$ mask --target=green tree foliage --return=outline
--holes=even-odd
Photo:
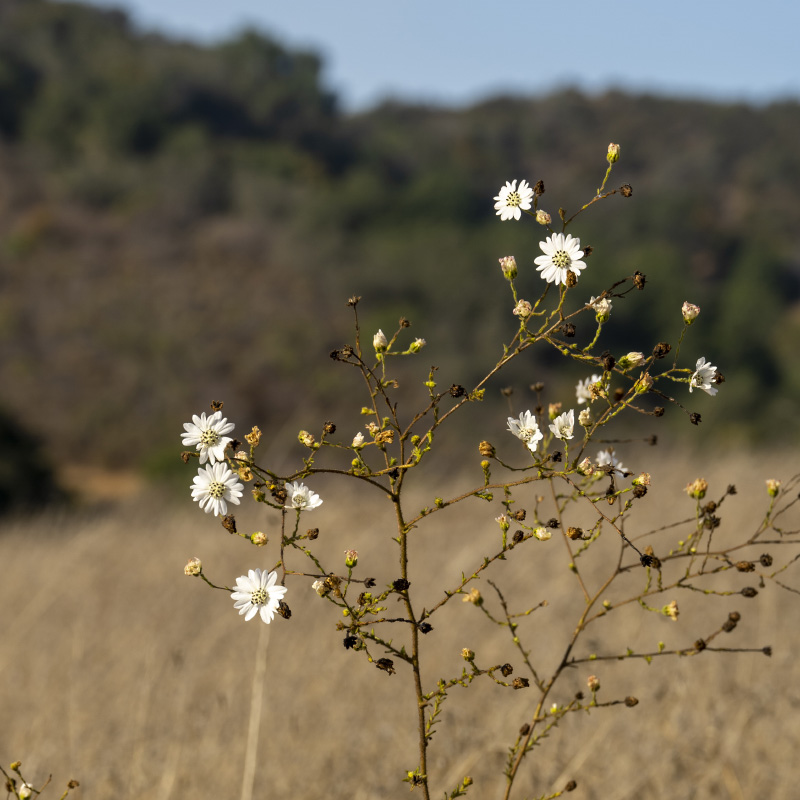
[[[596,245],[577,292],[586,300],[606,287],[609,276],[639,269],[648,276],[648,314],[635,316],[621,300],[612,312],[656,341],[679,332],[684,299],[701,305],[705,324],[691,330],[682,350],[687,366],[703,354],[728,378],[703,425],[708,432],[763,436],[758,420],[769,413],[776,435],[799,429],[787,397],[799,386],[786,336],[799,327],[800,272],[797,241],[800,182],[800,105],[789,101],[760,108],[609,93],[591,98],[569,89],[536,99],[501,97],[461,110],[387,103],[360,115],[345,116],[321,81],[321,61],[316,54],[291,51],[264,33],[247,30],[219,44],[203,46],[136,30],[123,13],[45,0],[6,0],[0,10],[0,334],[13,345],[0,352],[4,404],[43,432],[53,452],[83,461],[140,463],[177,435],[187,407],[204,408],[222,385],[239,387],[225,398],[245,418],[282,420],[288,438],[336,403],[338,374],[326,366],[325,355],[349,336],[345,299],[360,293],[365,326],[390,328],[402,313],[429,343],[425,359],[440,366],[441,382],[467,384],[495,354],[486,348],[515,328],[496,259],[513,253],[533,284],[541,229],[531,222],[499,223],[491,199],[505,179],[522,178],[564,188],[559,196],[547,190],[540,204],[556,218],[559,206],[575,211],[601,179],[607,142],[623,145],[615,175],[635,188],[625,214],[601,206],[575,228],[583,243]],[[580,377],[537,361],[511,375],[521,393],[537,379],[548,384],[549,399],[568,402]],[[617,356],[630,349],[626,326],[614,326],[602,343]],[[709,403],[694,394],[684,400],[704,413]],[[686,425],[676,414],[663,424]],[[505,408],[495,386],[500,421]],[[460,354],[443,364],[440,352]]]

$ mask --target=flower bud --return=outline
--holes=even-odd
[[[766,482],[767,490],[770,497],[774,498],[778,495],[780,488],[781,484],[781,480],[772,479],[768,479]]]
[[[699,500],[704,498],[709,485],[706,480],[702,478],[700,478],[687,485],[685,490],[689,496]]]
[[[541,541],[549,540],[553,536],[550,530],[544,527],[537,527],[533,532],[534,536]]]
[[[504,514],[497,517],[495,521],[498,523],[503,533],[506,533],[510,527],[508,517]]]
[[[263,532],[259,531],[254,531],[250,536],[250,540],[252,544],[259,547],[263,546],[267,544],[268,539],[267,535]]]
[[[543,226],[547,226],[551,224],[552,219],[550,214],[542,210],[537,210],[536,215],[536,220],[539,224]]]
[[[623,371],[626,371],[633,368],[643,366],[646,360],[642,352],[636,351],[631,351],[620,358],[617,364]]]
[[[588,429],[590,427],[594,424],[592,413],[590,408],[588,407],[579,412],[579,424],[583,427]]]
[[[604,297],[595,298],[593,295],[590,300],[586,305],[592,307],[595,311],[597,322],[606,322],[610,317],[610,313],[612,309],[612,303],[611,299]]]
[[[384,333],[379,329],[373,338],[373,346],[377,353],[383,352],[388,347],[388,341]]]
[[[620,150],[620,144],[610,143],[608,146],[607,156],[607,160],[609,164],[615,163],[619,160]]]
[[[638,477],[633,480],[633,485],[644,486],[649,486],[651,482],[651,477],[649,473],[642,472]]]
[[[500,266],[505,277],[510,281],[517,277],[518,271],[516,261],[514,256],[507,256],[499,259]]]
[[[698,306],[685,301],[682,307],[682,315],[684,320],[687,325],[691,324],[699,314],[701,309]]]
[[[32,796],[33,788],[31,785],[24,781],[17,790],[20,800],[27,800]]]
[[[673,621],[677,622],[679,614],[679,611],[677,601],[673,600],[672,602],[662,608],[662,612],[665,616],[669,616]]]
[[[468,602],[472,603],[476,605],[482,605],[483,599],[480,592],[477,588],[472,588],[470,592],[463,597],[463,602]]]
[[[190,576],[199,576],[202,571],[202,563],[200,559],[196,557],[189,559],[184,569],[185,575]]]
[[[307,447],[311,448],[315,445],[315,440],[314,436],[305,430],[301,430],[298,434],[298,439],[300,443]]]
[[[647,373],[643,373],[637,382],[636,381],[635,390],[637,394],[642,394],[647,392],[651,388],[653,384],[653,380],[651,376]]]
[[[318,579],[312,583],[312,589],[321,597],[325,596],[329,593],[330,589],[324,580]]]
[[[591,675],[587,680],[587,686],[593,693],[598,691],[600,687],[600,683],[598,679],[595,675]]]
[[[364,436],[362,432],[358,432],[354,438],[353,438],[351,446],[354,448],[358,448],[362,445],[364,441]]]
[[[529,301],[523,300],[519,300],[512,313],[522,318],[528,317],[532,312],[532,307]]]
[[[591,476],[594,472],[594,466],[589,458],[585,457],[577,466],[577,471],[582,475],[587,476]]]
[[[348,568],[352,568],[356,566],[358,562],[358,552],[352,549],[344,550],[345,558],[345,564]]]
[[[487,458],[495,458],[495,448],[490,442],[486,441],[482,441],[479,445],[479,451],[481,455]]]
[[[426,344],[426,340],[422,338],[417,338],[410,344],[409,350],[413,353],[418,353]]]
[[[467,661],[472,661],[475,657],[474,651],[468,648],[463,648],[461,652],[462,658]]]
[[[549,403],[548,414],[549,418],[551,421],[561,414],[562,402],[558,402],[556,403]]]

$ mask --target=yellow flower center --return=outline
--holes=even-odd
[[[520,194],[516,191],[511,192],[507,195],[506,202],[507,206],[514,207],[518,207],[521,203],[521,198]]]
[[[251,602],[255,605],[265,605],[268,600],[268,594],[266,590],[267,589],[259,588],[252,592],[251,597]]]
[[[555,266],[559,268],[568,268],[571,264],[571,259],[567,252],[563,250],[558,250],[552,257],[552,261]]]

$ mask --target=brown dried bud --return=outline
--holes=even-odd
[[[741,591],[742,595],[747,598],[752,598],[756,596],[758,592],[755,588],[751,587],[744,587]]]
[[[405,591],[409,588],[410,584],[408,580],[403,578],[399,578],[392,583],[393,590],[397,592],[401,592]]]
[[[218,411],[223,409],[224,403],[223,401],[212,401],[210,405],[211,408],[213,412],[214,412]]]
[[[402,316],[399,320],[399,326],[402,328],[407,328],[411,326],[411,325],[410,321],[406,318]]]
[[[530,725],[526,723],[521,726],[519,733],[521,737],[523,737],[527,736],[530,731]]]
[[[277,609],[277,613],[282,617],[287,620],[291,618],[292,614],[290,607],[282,600],[280,600],[279,605]]]
[[[625,396],[626,392],[624,388],[619,387],[614,390],[612,397],[612,401],[615,405],[621,401]]]
[[[288,493],[284,487],[276,488],[271,492],[273,497],[280,505],[284,505],[288,497]]]
[[[427,622],[423,622],[418,625],[418,629],[419,629],[421,633],[426,634],[433,630],[433,626]]]
[[[306,533],[305,538],[310,540],[314,540],[318,538],[319,534],[319,528],[314,528],[312,529],[308,529]]]
[[[183,451],[180,456],[184,463],[188,463],[189,460],[197,454],[189,451]]]
[[[737,625],[737,622],[729,618],[722,624],[722,630],[729,633],[735,629]]]
[[[483,441],[478,446],[478,452],[485,458],[494,458],[495,452],[494,445],[490,442]]]
[[[602,361],[603,367],[605,371],[610,372],[613,370],[616,363],[616,360],[613,355],[609,354],[604,354]]]
[[[639,701],[634,697],[625,697],[625,704],[628,708],[632,708],[639,705]]]
[[[773,557],[769,554],[762,554],[759,559],[761,565],[766,568],[771,567],[773,563]]]
[[[736,569],[740,572],[752,572],[755,570],[755,566],[752,562],[748,561],[740,561],[735,564]]]
[[[343,646],[347,649],[352,649],[357,644],[358,640],[355,636],[349,635],[344,638],[343,642]]]
[[[517,521],[521,522],[525,520],[526,516],[526,509],[519,509],[514,512],[511,516]]]
[[[521,530],[516,530],[513,535],[513,543],[517,544],[521,543],[524,539],[524,532]]]
[[[564,790],[564,792],[570,792],[574,791],[577,787],[577,783],[575,780],[571,780],[565,785]]]
[[[450,387],[449,394],[454,398],[459,398],[465,394],[465,390],[463,386],[457,385],[455,384]]]
[[[545,386],[544,382],[538,381],[540,382],[536,382],[530,386],[530,389],[536,393],[540,393],[544,390]]]
[[[646,282],[646,275],[640,272],[641,271],[636,271],[633,277],[633,281],[636,288],[640,291],[644,289]]]
[[[689,416],[690,422],[695,425],[699,425],[702,420],[701,415],[696,412],[692,412]]]
[[[665,412],[665,408],[658,406],[654,408],[652,413],[655,417],[659,417],[663,416]]]
[[[657,569],[661,569],[661,563],[659,559],[655,556],[651,554],[643,554],[640,559],[640,563],[645,567],[651,567]]]
[[[567,270],[565,283],[568,288],[572,288],[577,285],[578,279],[576,274],[571,270]]]
[[[656,359],[660,359],[666,356],[671,350],[671,344],[664,342],[659,342],[655,347],[653,351],[653,355]]]
[[[234,515],[229,514],[222,517],[220,521],[223,527],[231,534],[236,534],[237,532],[236,523]]]
[[[529,687],[529,679],[522,677],[518,677],[513,680],[511,685],[515,690]]]
[[[556,529],[559,527],[559,523],[558,519],[554,518],[552,518],[546,523],[546,527]]]
[[[583,259],[588,257],[592,254],[594,248],[590,245],[586,245],[583,247],[584,253]]]
[[[536,196],[540,196],[545,193],[545,187],[543,181],[539,179],[536,183],[533,188],[534,193]]]
[[[330,421],[326,421],[323,427],[323,432],[327,435],[331,435],[335,433],[336,429],[336,425]]]
[[[702,639],[698,639],[694,644],[694,648],[699,652],[705,650],[707,646],[706,642]]]
[[[644,496],[647,492],[647,487],[642,485],[634,485],[632,491],[634,497],[638,499]]]
[[[772,655],[772,647],[770,646],[765,646],[762,650],[763,654],[769,657],[773,656]]]
[[[740,613],[735,611],[729,614],[729,619],[735,622],[736,622],[740,621],[741,617]]]
[[[583,529],[578,527],[569,527],[567,530],[567,535],[571,540],[583,539],[584,535]]]
[[[576,331],[576,326],[572,323],[565,323],[562,329],[564,334],[566,338],[574,338]],[[572,274],[571,272],[567,274]]]
[[[377,668],[381,670],[385,671],[389,674],[395,674],[396,671],[393,666],[393,660],[386,658],[379,658],[375,663]]]
[[[735,495],[737,494],[737,490],[735,486],[736,485],[729,485],[726,490],[726,494],[731,495]]]
[[[502,665],[500,669],[502,676],[506,677],[510,676],[513,672],[513,667],[509,663],[505,663],[507,664]]]
[[[75,779],[71,779],[67,784],[69,789],[73,789],[79,787],[80,783],[76,780]]]
[[[631,197],[633,192],[632,188],[629,184],[625,184],[621,186],[619,190],[623,197],[627,198]]]

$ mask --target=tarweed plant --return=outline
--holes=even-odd
[[[426,341],[409,335],[405,318],[392,333],[362,331],[358,296],[348,300],[353,318],[353,340],[329,354],[335,363],[351,370],[364,395],[357,405],[365,427],[342,436],[333,421],[297,433],[297,468],[281,475],[260,457],[261,429],[254,427],[238,442],[219,402],[184,426],[185,463],[199,464],[190,494],[204,512],[219,517],[225,530],[257,547],[251,567],[230,586],[214,584],[198,558],[188,561],[184,572],[229,593],[240,616],[268,623],[291,619],[290,600],[294,592],[315,592],[320,598],[319,613],[331,616],[331,647],[343,645],[364,668],[381,670],[388,682],[407,681],[412,687],[418,750],[401,779],[426,797],[464,797],[476,783],[466,774],[451,786],[429,771],[429,752],[455,687],[469,688],[476,680],[493,682],[497,692],[520,692],[519,717],[509,723],[505,766],[495,785],[475,788],[479,797],[533,797],[526,787],[535,782],[533,753],[569,714],[638,705],[635,693],[605,697],[601,676],[619,661],[698,657],[703,653],[772,652],[766,643],[726,646],[743,615],[735,604],[719,618],[690,602],[692,632],[681,647],[668,647],[655,636],[651,647],[602,648],[586,637],[627,607],[677,623],[686,597],[751,600],[768,581],[792,591],[786,572],[798,557],[796,530],[786,524],[786,512],[797,503],[798,478],[767,480],[764,515],[753,530],[721,525],[735,487],[712,488],[701,477],[690,481],[673,520],[651,521],[637,506],[654,487],[649,471],[629,469],[625,420],[635,414],[657,421],[672,406],[694,426],[702,419],[689,405],[696,389],[715,396],[725,378],[704,354],[690,353],[687,335],[701,309],[688,301],[675,310],[675,328],[666,334],[673,342],[638,342],[639,349],[617,354],[601,349],[602,328],[613,323],[616,301],[636,302],[648,283],[642,272],[612,279],[597,297],[580,291],[583,271],[609,271],[602,249],[583,246],[576,229],[580,216],[597,202],[632,197],[632,187],[605,188],[622,149],[611,143],[603,182],[583,206],[571,214],[561,207],[554,216],[539,206],[546,187],[517,179],[506,182],[494,199],[499,222],[515,224],[529,220],[547,231],[535,258],[500,257],[498,279],[507,281],[514,330],[497,360],[474,385],[440,387],[436,367],[422,368],[422,402],[410,413],[400,403],[409,401],[392,368],[398,358],[422,358]],[[421,488],[430,498],[421,507],[408,497],[416,471],[436,448],[448,446],[439,429],[467,406],[481,402],[500,372],[534,347],[555,349],[575,378],[574,396],[549,396],[544,384],[533,384],[537,402],[530,408],[510,408],[503,441],[475,438],[475,463],[457,472],[457,479],[472,482],[451,496],[427,478]],[[391,510],[391,528],[374,532],[381,546],[393,551],[397,566],[393,580],[381,583],[370,576],[370,565],[343,541],[341,561],[327,564],[316,547],[317,537],[333,535],[313,526],[313,513],[325,500],[314,489],[315,475],[331,474],[380,496]],[[418,585],[415,568],[437,541],[426,533],[451,507],[472,503],[470,538],[484,542],[484,555],[465,572],[440,574],[441,586]],[[459,670],[443,675],[444,666],[425,659],[443,609],[459,598],[477,609],[475,617],[507,632],[508,658],[495,663],[482,656],[480,624],[465,633]],[[560,621],[566,645],[555,660],[536,646],[536,620],[548,605],[540,586],[509,592],[510,570],[524,574],[532,561],[548,564],[554,579],[571,584],[579,612]],[[233,512],[247,488],[277,534],[239,532]],[[579,670],[585,688],[566,699],[561,688],[566,673]],[[577,787],[574,780],[540,798],[554,798]]]

